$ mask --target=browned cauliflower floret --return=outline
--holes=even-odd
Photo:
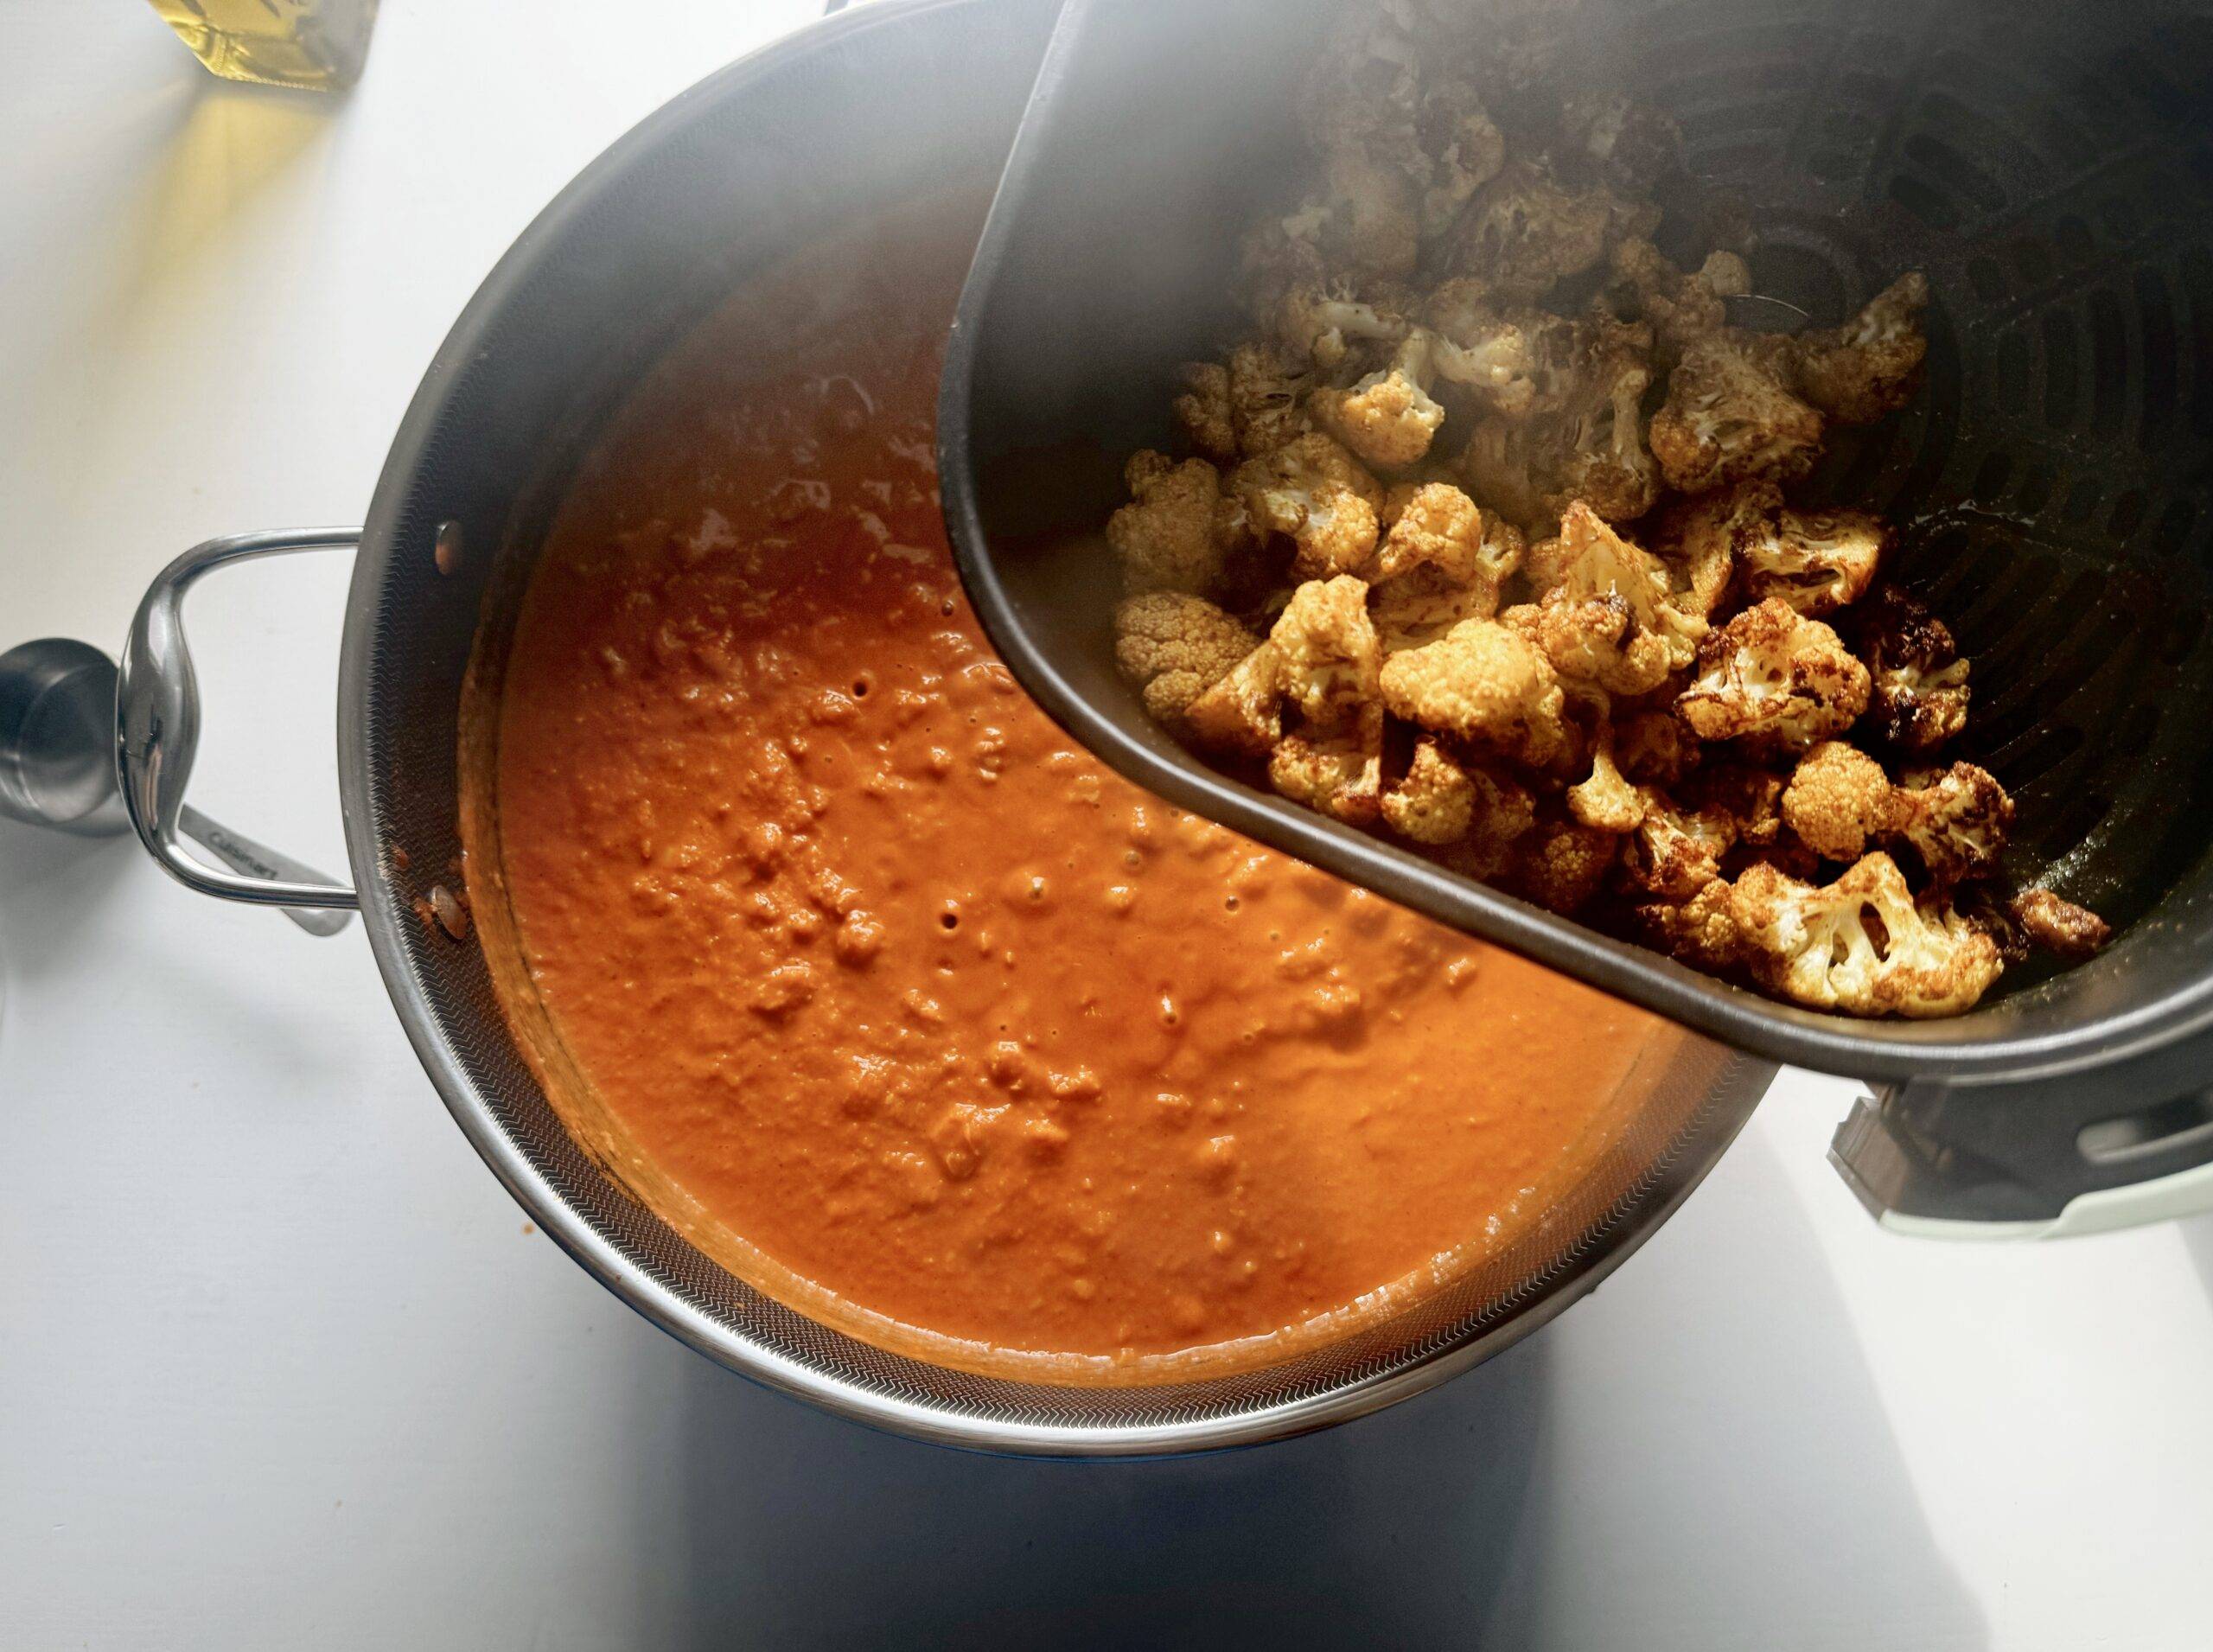
[[[1638,926],[1649,944],[1691,966],[1712,973],[1727,972],[1741,960],[1744,945],[1733,913],[1733,889],[1728,881],[1717,877],[1704,883],[1685,902],[1658,901],[1638,903],[1634,909]]]
[[[1270,345],[1251,341],[1234,348],[1226,364],[1191,363],[1183,367],[1184,391],[1174,401],[1174,413],[1186,438],[1201,455],[1224,467],[1275,450],[1309,429],[1303,402],[1312,376]]]
[[[1328,386],[1316,390],[1310,398],[1309,411],[1317,424],[1366,464],[1386,469],[1403,469],[1421,462],[1445,418],[1445,409],[1430,393],[1433,336],[1422,328],[1410,333],[1388,364],[1342,389]]]
[[[1285,734],[1270,756],[1269,773],[1272,785],[1283,796],[1352,826],[1371,825],[1380,814],[1382,716],[1379,706],[1340,728],[1298,730]]]
[[[1885,836],[1892,818],[1892,785],[1879,764],[1850,744],[1828,740],[1815,746],[1801,759],[1782,798],[1782,819],[1809,848],[1827,859],[1856,862],[1872,841]]]
[[[1298,284],[1285,294],[1273,310],[1272,328],[1276,342],[1291,359],[1332,373],[1344,365],[1355,348],[1366,344],[1395,344],[1405,337],[1410,324],[1390,289],[1368,286],[1374,299],[1363,298],[1353,284],[1342,278],[1326,283]]]
[[[1502,586],[1523,560],[1522,536],[1511,525],[1485,515],[1456,487],[1432,482],[1406,495],[1374,560],[1372,612],[1387,653],[1434,641],[1464,620],[1491,617],[1497,610]]]
[[[1702,809],[1717,809],[1730,820],[1737,844],[1744,849],[1764,850],[1776,845],[1785,836],[1783,805],[1788,777],[1755,764],[1725,760],[1701,766],[1689,794],[1695,797]]]
[[[1186,440],[1201,456],[1218,466],[1234,464],[1241,454],[1230,402],[1228,371],[1222,364],[1191,361],[1182,367],[1183,391],[1173,401],[1173,413]]]
[[[1607,521],[1626,520],[1642,514],[1658,497],[1659,472],[1645,440],[1639,405],[1651,380],[1648,329],[1594,318],[1575,324],[1566,362],[1548,364],[1534,411],[1519,418],[1492,416],[1476,423],[1459,464],[1476,497],[1532,533],[1544,531],[1571,503],[1580,499]]]
[[[2076,961],[2093,956],[2110,941],[2112,928],[2098,915],[2044,889],[2031,889],[2018,893],[2010,904],[2010,914],[2031,941],[2063,959]]]
[[[1458,584],[1486,580],[1496,587],[1511,570],[1497,568],[1486,542],[1483,513],[1461,489],[1446,483],[1424,483],[1392,502],[1395,507],[1391,525],[1374,559],[1374,577],[1379,582],[1395,578],[1419,569],[1432,569]]]
[[[1690,808],[1652,788],[1642,791],[1644,807],[1640,820],[1623,843],[1622,882],[1636,895],[1671,901],[1687,900],[1721,875],[1721,863],[1735,842],[1735,823],[1725,811],[1708,802]]]
[[[1969,661],[1959,656],[1950,631],[1922,604],[1895,587],[1885,587],[1852,614],[1853,631],[1872,677],[1870,720],[1886,743],[1908,753],[1928,753],[1956,736],[1965,725],[1969,699]]]
[[[1930,293],[1925,277],[1916,271],[1903,276],[1868,303],[1853,320],[1839,328],[1802,335],[1793,341],[1797,393],[1829,417],[1845,424],[1867,424],[1906,405],[1918,387],[1928,345],[1919,321]]]
[[[1425,240],[1448,233],[1481,187],[1498,174],[1506,160],[1506,141],[1473,86],[1463,80],[1439,78],[1426,89],[1416,127],[1422,138],[1421,233]]]
[[[1912,847],[1934,885],[1947,889],[1961,881],[1984,875],[1995,869],[2014,818],[2015,805],[1999,783],[1985,769],[1961,761],[1938,774],[1909,776],[1893,789],[1887,837]]]
[[[1485,282],[1462,276],[1447,281],[1432,293],[1421,310],[1425,323],[1451,348],[1445,354],[1450,380],[1473,393],[1487,411],[1509,418],[1522,417],[1542,403],[1557,404],[1561,399],[1559,381],[1575,360],[1576,325],[1565,318],[1527,308],[1500,307]]]
[[[1396,832],[1415,842],[1435,845],[1457,842],[1465,838],[1473,824],[1479,799],[1476,780],[1470,772],[1435,740],[1425,737],[1418,741],[1406,773],[1383,794],[1381,807],[1384,819]]]
[[[1654,330],[1658,359],[1662,366],[1672,366],[1689,345],[1700,339],[1722,331],[1727,324],[1724,297],[1750,292],[1750,274],[1742,258],[1729,252],[1715,252],[1697,272],[1681,271],[1649,240],[1640,238],[1622,241],[1609,257],[1613,301],[1631,315],[1649,323]]]
[[[1477,619],[1462,622],[1439,641],[1392,654],[1383,661],[1380,679],[1384,703],[1392,714],[1439,735],[1480,743],[1515,761],[1541,769],[1559,761],[1572,747],[1565,717],[1565,695],[1556,673],[1540,653],[1522,637],[1493,621]]]
[[[1877,516],[1846,508],[1805,513],[1779,508],[1738,536],[1735,543],[1741,584],[1749,602],[1776,596],[1808,618],[1828,615],[1857,601],[1868,589],[1893,539],[1890,529]]]
[[[1683,779],[1699,763],[1699,748],[1670,711],[1638,711],[1623,719],[1614,729],[1612,743],[1615,758],[1624,775],[1637,784],[1670,786]]]
[[[1887,854],[1868,853],[1833,884],[1817,889],[1763,864],[1750,867],[1736,880],[1731,912],[1744,939],[1747,961],[1762,984],[1802,1005],[1865,1016],[1890,1014],[1923,1017],[1957,1013],[1972,1006],[2002,973],[2003,962],[1992,938],[1946,907],[1916,903],[1905,879]]]
[[[1261,530],[1289,536],[1297,546],[1292,570],[1302,578],[1324,577],[1361,568],[1374,551],[1383,490],[1349,453],[1329,437],[1317,432],[1298,437],[1276,450],[1247,461],[1233,474],[1232,485],[1250,520]]]
[[[1221,679],[1191,701],[1183,711],[1183,726],[1196,745],[1227,756],[1266,758],[1282,737],[1282,705],[1287,675],[1281,654],[1272,643],[1263,643]]]
[[[1650,421],[1647,439],[1668,487],[1694,494],[1747,476],[1766,475],[1785,482],[1804,475],[1817,457],[1822,436],[1822,416],[1789,389],[1790,339],[1727,330],[1693,340],[1668,377],[1666,402]]]
[[[1574,915],[1595,896],[1618,858],[1624,839],[1565,817],[1541,817],[1521,845],[1511,874],[1511,885],[1524,899],[1562,915]]]
[[[1515,157],[1475,194],[1455,228],[1449,256],[1451,273],[1475,276],[1489,283],[1504,302],[1533,302],[1561,279],[1579,274],[1598,264],[1612,241],[1628,236],[1649,235],[1657,225],[1660,209],[1625,200],[1601,183],[1582,190],[1566,188],[1541,160]]]
[[[1269,642],[1281,663],[1280,684],[1285,701],[1299,713],[1299,725],[1283,733],[1269,758],[1270,781],[1282,795],[1351,825],[1372,824],[1379,813],[1384,718],[1378,688],[1380,650],[1366,608],[1367,586],[1356,577],[1342,576],[1300,585],[1271,630]]]
[[[1165,590],[1126,598],[1114,611],[1116,661],[1123,674],[1139,689],[1147,713],[1175,730],[1182,730],[1184,713],[1191,703],[1231,673],[1256,647],[1260,640],[1235,618],[1202,598]]]
[[[1469,809],[1466,827],[1456,839],[1425,843],[1433,858],[1464,875],[1486,881],[1499,877],[1509,866],[1536,820],[1536,800],[1521,782],[1463,762],[1457,765],[1469,784]]]
[[[1737,740],[1748,755],[1801,751],[1850,727],[1868,705],[1868,670],[1846,651],[1834,631],[1821,622],[1804,619],[1780,600],[1771,599],[1744,611],[1700,644],[1697,676],[1675,702],[1676,713],[1694,736],[1704,741]]]
[[[1618,695],[1636,696],[1657,687],[1671,672],[1690,667],[1708,627],[1704,618],[1687,614],[1675,605],[1667,568],[1659,559],[1622,537],[1580,500],[1567,507],[1558,538],[1531,547],[1523,571],[1540,601],[1528,609],[1508,611],[1508,622],[1534,640],[1561,675]]]
[[[1580,824],[1618,835],[1633,831],[1643,821],[1648,807],[1648,795],[1625,777],[1617,762],[1610,730],[1603,729],[1592,743],[1591,772],[1585,779],[1568,788],[1564,799],[1570,815]]]
[[[1749,539],[1770,534],[1774,516],[1782,509],[1781,490],[1769,479],[1753,478],[1670,502],[1661,512],[1649,544],[1668,565],[1677,606],[1705,617],[1714,614],[1726,595],[1737,566],[1740,547]]]
[[[1134,595],[1160,590],[1203,596],[1221,587],[1228,556],[1239,537],[1233,502],[1225,498],[1219,473],[1206,460],[1194,459],[1177,463],[1159,453],[1146,450],[1131,457],[1125,472],[1133,501],[1116,510],[1106,528],[1107,541],[1120,560],[1126,588]]]
[[[1300,584],[1272,628],[1268,641],[1282,661],[1284,691],[1307,724],[1337,729],[1379,703],[1380,646],[1366,606],[1368,586],[1357,577],[1341,576]]]
[[[1406,175],[1416,194],[1419,233],[1430,236],[1449,227],[1478,186],[1497,172],[1505,156],[1505,142],[1471,81],[1450,71],[1432,41],[1419,37],[1419,21],[1389,7],[1351,7],[1309,76],[1301,112],[1309,141],[1320,154],[1355,151]]]

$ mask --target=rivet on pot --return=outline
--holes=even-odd
[[[461,523],[450,520],[438,526],[434,544],[434,560],[439,574],[450,577],[459,570],[463,552],[463,536]]]

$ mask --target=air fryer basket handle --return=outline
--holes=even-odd
[[[265,853],[258,857],[266,864],[252,871],[220,870],[186,852],[179,839],[188,810],[184,799],[199,735],[199,700],[196,678],[182,626],[182,598],[200,577],[226,563],[299,550],[355,547],[359,529],[280,530],[208,541],[183,553],[156,576],[139,605],[122,659],[118,698],[118,763],[125,808],[142,841],[163,868],[195,891],[235,901],[292,909],[351,910],[360,903],[354,890],[327,882],[296,860]],[[216,849],[233,867],[252,865],[240,844],[232,843]],[[343,920],[330,924],[303,923],[312,934],[335,934]]]
[[[2213,1209],[2213,1036],[2200,1035],[2108,1067],[2054,1079],[1956,1087],[1913,1081],[1861,1101],[1836,1132],[1830,1158],[1855,1194],[1887,1228],[1921,1236],[1957,1238],[2044,1238],[2113,1229]]]

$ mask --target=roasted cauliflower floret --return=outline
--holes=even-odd
[[[1698,493],[1744,477],[1763,475],[1785,482],[1807,474],[1819,453],[1823,428],[1821,415],[1790,389],[1790,339],[1726,330],[1692,340],[1669,376],[1665,403],[1651,419],[1647,438],[1668,486],[1683,493]]]
[[[1500,621],[1533,642],[1565,679],[1610,694],[1633,696],[1646,692],[1663,683],[1668,673],[1667,648],[1661,639],[1637,628],[1629,601],[1620,593],[1584,598],[1563,597],[1540,604],[1518,604],[1502,612]]]
[[[2030,889],[2015,896],[2010,905],[2010,914],[2031,941],[2063,959],[2076,962],[2094,955],[2108,942],[2113,930],[2099,915],[2044,889]]]
[[[1750,850],[1767,850],[1785,839],[1783,804],[1789,777],[1757,765],[1725,759],[1700,767],[1687,795],[1695,798],[1700,809],[1717,809],[1729,820],[1738,846]]]
[[[1585,503],[1577,501],[1562,518],[1560,536],[1532,547],[1523,568],[1530,585],[1540,593],[1539,603],[1508,611],[1505,621],[1536,642],[1562,676],[1623,696],[1641,695],[1658,686],[1671,672],[1689,667],[1708,628],[1703,618],[1687,614],[1674,604],[1667,568],[1660,560],[1621,537]]]
[[[1430,394],[1429,385],[1433,371],[1433,335],[1418,328],[1408,335],[1389,363],[1344,389],[1325,386],[1316,390],[1310,398],[1309,410],[1317,424],[1365,463],[1380,469],[1401,470],[1421,462],[1445,418],[1445,409]]]
[[[1515,157],[1475,194],[1455,228],[1449,256],[1451,273],[1476,277],[1489,283],[1504,302],[1534,302],[1561,279],[1580,274],[1597,265],[1613,239],[1649,234],[1658,223],[1659,209],[1627,201],[1601,183],[1584,190],[1565,187],[1543,161]]]
[[[1493,620],[1464,621],[1439,641],[1391,654],[1382,663],[1380,687],[1390,713],[1438,735],[1474,742],[1534,769],[1556,762],[1572,748],[1565,718],[1565,695],[1556,673],[1532,644]]]
[[[1879,764],[1853,746],[1839,741],[1827,741],[1814,746],[1800,761],[1782,798],[1782,819],[1805,845],[1827,859],[1856,862],[1872,843],[1887,833],[1893,816],[1893,787]]]
[[[1727,972],[1741,960],[1744,944],[1733,913],[1733,888],[1728,881],[1717,877],[1701,885],[1686,902],[1641,902],[1634,909],[1638,926],[1648,944],[1692,966],[1712,973]]]
[[[1801,335],[1793,341],[1796,391],[1803,399],[1840,424],[1868,424],[1906,405],[1919,386],[1928,344],[1919,320],[1930,296],[1925,276],[1916,271],[1901,277],[1842,328]]]
[[[1770,599],[1744,611],[1700,644],[1696,677],[1674,703],[1676,712],[1693,735],[1704,741],[1735,740],[1747,755],[1801,751],[1850,727],[1867,706],[1869,673],[1827,624],[1802,617],[1781,600]]]
[[[1191,363],[1183,367],[1184,391],[1174,401],[1173,409],[1180,429],[1193,448],[1208,459],[1224,467],[1278,450],[1309,429],[1303,400],[1311,386],[1312,375],[1272,346],[1249,341],[1233,349],[1226,364]]]
[[[1558,402],[1559,373],[1574,364],[1575,324],[1565,318],[1527,308],[1499,307],[1485,282],[1464,277],[1449,280],[1432,292],[1421,310],[1425,323],[1449,346],[1450,380],[1474,394],[1487,411],[1512,418],[1528,413],[1543,401]]]
[[[1180,372],[1184,389],[1175,398],[1171,409],[1184,438],[1202,457],[1218,466],[1234,464],[1240,456],[1240,442],[1231,408],[1228,368],[1218,362],[1187,362]]]
[[[1457,842],[1465,838],[1473,824],[1479,799],[1476,778],[1436,740],[1425,737],[1418,741],[1406,774],[1382,794],[1381,810],[1385,820],[1401,835],[1415,842],[1434,845]]]
[[[1204,596],[1223,585],[1228,553],[1238,537],[1232,502],[1225,498],[1219,472],[1201,458],[1176,462],[1161,453],[1144,450],[1131,457],[1125,471],[1132,501],[1117,510],[1107,524],[1106,538],[1121,563],[1126,587],[1132,595],[1163,590]]]
[[[1885,587],[1853,613],[1853,634],[1872,675],[1871,722],[1885,741],[1902,751],[1917,754],[1929,753],[1956,736],[1965,725],[1969,701],[1969,662],[1959,655],[1949,630],[1922,604],[1895,587]]]
[[[1971,1007],[2002,973],[2003,962],[1993,939],[1947,907],[1918,903],[1893,860],[1879,851],[1865,856],[1834,883],[1817,889],[1762,864],[1747,869],[1735,882],[1731,912],[1744,940],[1746,960],[1762,984],[1803,1005],[1864,1016],[1892,1014],[1920,1018],[1956,1013]]]
[[[2015,817],[2015,806],[2001,785],[1985,769],[1961,761],[1934,775],[1911,776],[1893,789],[1886,836],[1913,849],[1933,885],[1943,889],[1994,871]]]
[[[1716,252],[1697,271],[1685,272],[1675,266],[1648,239],[1624,239],[1613,249],[1609,259],[1613,301],[1627,313],[1652,325],[1658,358],[1662,366],[1672,366],[1693,341],[1723,331],[1726,326],[1725,297],[1747,293],[1751,290],[1749,271],[1743,259],[1732,252]]]
[[[1689,808],[1649,787],[1642,790],[1643,807],[1639,822],[1623,840],[1621,861],[1623,883],[1639,896],[1670,901],[1687,900],[1721,875],[1721,864],[1736,840],[1735,825],[1728,813],[1709,803]]]
[[[1894,538],[1888,526],[1867,512],[1843,509],[1804,513],[1779,508],[1738,536],[1735,543],[1741,584],[1750,602],[1776,596],[1808,618],[1827,616],[1857,601],[1871,584]]]
[[[1571,818],[1541,817],[1520,845],[1511,875],[1511,886],[1524,898],[1560,915],[1574,915],[1596,896],[1617,860],[1623,839],[1616,834],[1586,826]]]
[[[1612,748],[1616,762],[1626,776],[1637,784],[1671,786],[1680,781],[1699,764],[1699,749],[1679,721],[1667,711],[1636,712],[1622,720],[1613,730]]]
[[[1618,835],[1634,831],[1643,822],[1648,807],[1648,795],[1627,779],[1617,762],[1610,730],[1604,729],[1591,744],[1591,770],[1585,779],[1568,788],[1564,797],[1569,814],[1582,825]]]
[[[1535,799],[1527,788],[1514,779],[1451,757],[1439,749],[1445,761],[1456,763],[1467,782],[1468,810],[1465,828],[1447,840],[1424,840],[1425,850],[1438,863],[1470,877],[1486,881],[1497,878],[1510,867],[1538,818]],[[1456,822],[1442,816],[1434,822],[1438,830]]]
[[[1380,708],[1371,708],[1370,712],[1338,729],[1295,730],[1283,735],[1268,762],[1271,784],[1281,795],[1349,825],[1367,826],[1376,820],[1380,814],[1382,718]]]
[[[1292,570],[1302,578],[1326,577],[1364,566],[1375,547],[1383,490],[1350,454],[1329,437],[1317,432],[1299,437],[1275,450],[1247,461],[1233,474],[1232,485],[1250,520],[1260,529],[1290,537],[1297,548]]]
[[[1406,175],[1416,195],[1419,232],[1427,237],[1448,228],[1476,188],[1497,172],[1505,157],[1505,141],[1471,81],[1447,71],[1432,42],[1417,37],[1416,20],[1389,7],[1352,8],[1309,77],[1301,112],[1309,141],[1319,153],[1355,152]]]
[[[1609,521],[1628,520],[1649,510],[1658,496],[1659,470],[1646,444],[1639,405],[1652,378],[1648,362],[1649,329],[1594,320],[1576,324],[1566,365],[1550,367],[1534,411],[1520,418],[1493,416],[1476,423],[1459,465],[1475,495],[1532,533],[1544,531],[1572,502],[1580,500]]]
[[[1485,580],[1496,588],[1513,568],[1497,566],[1493,548],[1486,542],[1483,513],[1463,490],[1446,483],[1419,484],[1396,503],[1391,525],[1374,558],[1373,575],[1377,581],[1390,580],[1419,569],[1431,569],[1459,584]]]
[[[1264,642],[1185,707],[1183,720],[1184,730],[1197,747],[1227,756],[1256,759],[1267,757],[1282,736],[1282,705],[1287,678],[1284,659],[1273,644]]]
[[[1289,289],[1275,307],[1272,324],[1276,343],[1292,360],[1332,373],[1344,366],[1355,349],[1363,345],[1399,343],[1409,330],[1409,320],[1387,296],[1374,303],[1360,297],[1353,284],[1342,279],[1320,284],[1304,284]]]
[[[1494,616],[1504,582],[1522,563],[1525,542],[1511,525],[1485,515],[1457,487],[1435,483],[1420,486],[1404,499],[1374,560],[1371,611],[1387,653],[1434,641],[1464,620]]]
[[[1668,566],[1677,607],[1708,617],[1720,607],[1737,569],[1740,547],[1751,539],[1771,534],[1773,519],[1782,508],[1781,490],[1769,479],[1753,478],[1672,501],[1661,512],[1649,544]]]
[[[1415,125],[1422,141],[1420,213],[1421,233],[1425,241],[1450,232],[1478,190],[1499,173],[1506,161],[1507,143],[1474,87],[1464,80],[1438,78],[1427,88]]]
[[[1300,584],[1270,631],[1268,641],[1282,662],[1284,692],[1308,725],[1340,730],[1378,704],[1381,654],[1377,637],[1366,608],[1367,584],[1349,575]]]
[[[1160,590],[1126,598],[1114,611],[1115,656],[1120,671],[1140,692],[1147,713],[1172,730],[1181,731],[1189,705],[1226,677],[1253,652],[1260,641],[1240,621],[1203,599],[1177,591]]]

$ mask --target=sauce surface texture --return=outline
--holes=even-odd
[[[641,1154],[705,1214],[794,1275],[778,1294],[813,1293],[987,1355],[1084,1355],[1135,1372],[1155,1356],[1234,1343],[1253,1353],[1432,1288],[1519,1230],[1617,1131],[1630,1070],[1662,1063],[1683,1035],[1636,1009],[1453,933],[1151,798],[1073,747],[997,662],[960,591],[937,509],[931,425],[942,337],[967,251],[911,247],[851,279],[801,367],[764,366],[749,304],[711,317],[633,394],[570,489],[533,578],[506,670],[495,781],[504,879],[527,973],[575,1068]]]

